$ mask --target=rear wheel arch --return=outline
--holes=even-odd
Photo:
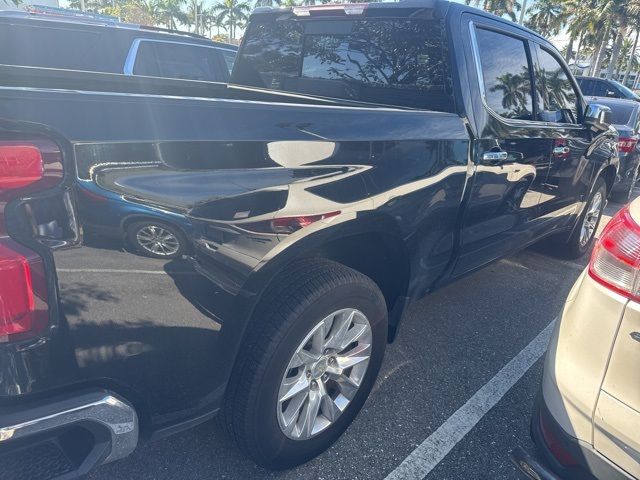
[[[125,217],[121,222],[121,228],[124,236],[127,230],[132,224],[145,221],[157,221],[161,223],[169,224],[178,229],[179,229],[186,237],[187,233],[182,226],[170,220],[166,220],[157,216],[152,215],[138,214],[133,214]]]
[[[373,280],[383,293],[388,311],[391,312],[407,293],[410,274],[410,266],[409,257],[406,247],[400,238],[394,235],[378,232],[373,233],[365,233],[337,239],[321,246],[314,252],[319,256],[344,265],[365,275]]]
[[[390,313],[398,306],[401,314],[405,303],[410,277],[410,265],[409,254],[405,244],[393,225],[379,218],[378,229],[368,229],[355,226],[346,233],[336,235],[326,231],[321,232],[321,238],[309,237],[301,240],[266,262],[263,266],[252,273],[243,286],[243,297],[251,303],[248,316],[250,320],[260,299],[272,284],[278,278],[282,271],[293,267],[296,263],[313,258],[327,259],[348,267],[370,278],[382,292],[388,309]],[[399,319],[390,314],[389,320],[390,329],[395,329]],[[392,338],[395,331],[390,332]]]
[[[597,178],[602,178],[605,182],[608,194],[611,193],[617,174],[617,168],[612,163],[603,168],[600,172]]]

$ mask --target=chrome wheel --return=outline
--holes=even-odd
[[[180,248],[180,241],[175,234],[167,229],[157,225],[149,225],[140,229],[136,234],[136,240],[140,247],[146,251],[158,256],[170,256],[175,254]]]
[[[279,388],[277,410],[278,421],[282,432],[288,437],[295,440],[306,440],[321,432],[335,422],[354,398],[367,371],[371,354],[372,332],[368,319],[363,313],[355,309],[344,309],[335,312],[320,321],[307,335],[297,348],[287,367]]]
[[[604,201],[603,196],[601,191],[598,191],[593,197],[590,202],[587,209],[583,222],[580,235],[580,244],[582,248],[587,245],[593,236],[603,207]]]

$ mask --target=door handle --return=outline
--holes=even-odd
[[[482,158],[482,164],[484,165],[495,166],[500,164],[508,159],[508,152],[499,150],[497,151],[488,151],[483,153]]]
[[[564,156],[570,153],[570,148],[566,146],[562,145],[560,145],[553,148],[553,155],[556,156]]]

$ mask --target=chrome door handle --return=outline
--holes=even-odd
[[[553,155],[556,156],[561,156],[566,155],[570,152],[570,148],[566,146],[557,146],[553,148]]]
[[[483,153],[482,159],[482,163],[486,165],[497,165],[502,162],[506,161],[508,158],[508,152],[504,151],[488,151]]]

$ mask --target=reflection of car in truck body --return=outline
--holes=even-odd
[[[125,245],[144,255],[156,258],[177,258],[190,251],[189,237],[192,229],[190,221],[184,215],[186,208],[178,206],[158,205],[147,202],[142,202],[136,198],[117,193],[117,189],[105,189],[101,187],[97,178],[87,181],[79,181],[76,188],[79,223],[83,226],[85,237],[93,237],[101,243],[107,245],[111,244],[117,248]]]
[[[343,5],[261,10],[252,16],[229,85],[113,75],[0,67],[0,158],[11,158],[12,188],[2,191],[4,214],[0,242],[3,264],[22,266],[1,271],[0,294],[5,298],[9,278],[14,300],[0,322],[0,449],[12,458],[29,455],[34,445],[49,445],[52,455],[73,460],[64,468],[83,472],[98,463],[122,458],[139,442],[187,428],[220,412],[239,447],[263,466],[281,468],[304,462],[329,446],[344,431],[361,408],[375,380],[387,342],[394,337],[407,303],[536,241],[554,236],[557,253],[575,257],[588,251],[617,168],[616,136],[604,108],[586,105],[563,59],[548,42],[527,29],[460,4],[427,1],[386,4]],[[98,178],[99,188],[167,209],[183,204],[193,228],[191,262],[173,261],[146,278],[126,254],[95,249],[79,243],[74,217],[82,198],[73,194],[75,185]],[[39,225],[54,222],[56,235],[37,235]],[[22,282],[25,270],[39,281]],[[511,96],[510,84],[518,85],[519,95]]]

